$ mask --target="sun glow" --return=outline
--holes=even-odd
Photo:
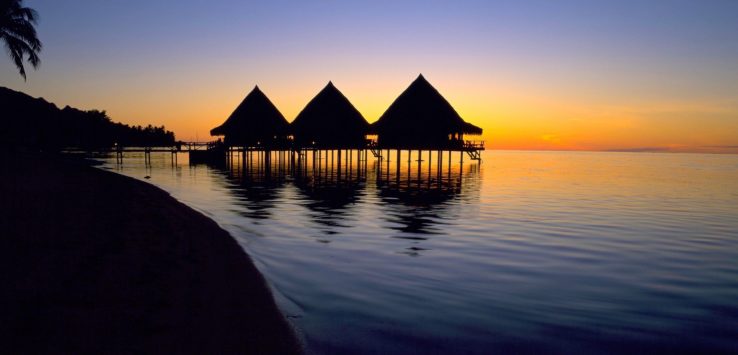
[[[67,4],[39,1],[37,9],[44,17],[38,28],[44,43],[43,66],[24,83],[10,63],[1,63],[0,81],[12,88],[63,105],[107,111],[114,120],[130,124],[166,125],[182,140],[209,140],[209,130],[223,122],[255,84],[259,86],[290,122],[330,79],[371,123],[375,121],[418,74],[423,73],[466,121],[483,128],[488,149],[507,149],[738,152],[738,57],[734,3],[710,4],[696,2],[665,5],[654,1],[646,5],[620,2],[585,4],[565,12],[566,6],[462,2],[456,5],[410,1],[392,4],[392,14],[376,2],[308,2],[283,6],[267,2],[256,5],[225,1],[211,6],[185,1],[175,10],[157,3],[141,5],[146,11],[130,12],[138,7],[94,2]],[[132,17],[138,25],[131,28]]]

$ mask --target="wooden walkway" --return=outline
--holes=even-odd
[[[468,155],[472,160],[481,161],[481,151],[485,149],[484,141],[450,141],[437,147],[425,148],[383,147],[373,140],[367,140],[366,146],[357,148],[339,148],[304,146],[297,147],[288,142],[282,144],[265,146],[261,145],[251,146],[227,146],[220,141],[200,142],[180,142],[171,146],[133,147],[115,146],[109,149],[95,150],[100,153],[115,153],[117,162],[122,163],[125,153],[144,153],[146,161],[150,163],[150,154],[156,152],[160,153],[167,152],[172,154],[172,161],[176,162],[178,153],[189,153],[191,162],[204,162],[225,160],[234,153],[267,152],[280,152],[284,154],[294,156],[299,160],[310,152],[316,153],[320,156],[322,152],[339,152],[344,151],[349,158],[356,150],[358,159],[366,160],[366,153],[371,152],[373,156],[381,161],[389,161],[391,151],[397,152],[398,157],[401,151],[416,152],[418,157],[422,156],[423,152],[437,152],[441,157],[444,151],[449,153],[449,159],[452,152],[460,152],[462,163],[464,154]],[[89,152],[89,150],[77,149],[66,149],[65,152]]]

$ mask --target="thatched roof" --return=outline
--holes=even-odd
[[[256,85],[254,88],[228,118],[223,124],[215,128],[210,131],[211,135],[216,136],[222,135],[231,136],[237,139],[241,139],[245,137],[251,138],[272,137],[276,135],[287,135],[289,128],[289,124],[285,118],[275,106]]]
[[[372,132],[380,135],[389,133],[394,134],[404,134],[415,136],[458,133],[473,134],[482,134],[482,129],[472,124],[465,122],[450,104],[421,74],[390,106],[380,118],[372,126]]]
[[[330,81],[302,110],[291,124],[292,130],[296,140],[303,144],[315,142],[319,145],[363,145],[369,127],[368,123],[361,114],[350,102]]]

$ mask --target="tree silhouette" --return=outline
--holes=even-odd
[[[0,110],[3,123],[0,129],[0,154],[4,144],[12,148],[22,147],[26,149],[49,151],[57,151],[64,148],[79,148],[89,150],[106,150],[117,144],[122,146],[137,147],[172,147],[175,143],[174,133],[166,130],[164,126],[158,127],[151,125],[144,127],[113,122],[104,110],[81,110],[67,106],[60,110],[56,105],[41,98],[34,98],[26,94],[2,87],[0,87]]]
[[[42,48],[42,44],[38,38],[34,25],[37,23],[38,15],[36,11],[27,7],[23,7],[22,0],[0,0],[0,39],[4,42],[10,56],[19,70],[21,76],[26,80],[26,73],[23,63],[26,56],[29,63],[35,68],[39,67],[40,61],[38,54]]]

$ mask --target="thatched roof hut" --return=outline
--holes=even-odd
[[[371,128],[371,132],[377,134],[379,145],[384,148],[422,148],[433,149],[454,148],[462,144],[463,134],[482,135],[482,129],[474,125],[464,121],[450,104],[421,74],[391,105]]]
[[[211,130],[210,134],[214,136],[225,136],[225,144],[233,146],[252,146],[259,145],[268,147],[284,143],[289,132],[289,123],[275,106],[256,85],[223,124]]]
[[[364,148],[366,142],[365,138],[369,128],[369,124],[360,113],[350,102],[330,81],[302,110],[291,124],[292,131],[296,144],[303,146],[313,146],[319,148],[333,148],[337,149],[354,148]]]

